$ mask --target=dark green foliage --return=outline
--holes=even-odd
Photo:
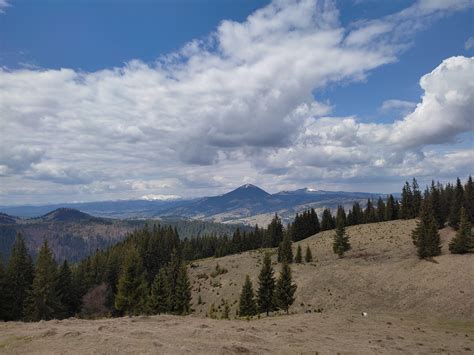
[[[421,210],[422,196],[418,183],[416,179],[417,178],[413,178],[412,183],[413,204],[413,209],[414,217],[420,216],[419,215]]]
[[[467,217],[471,223],[472,225],[474,222],[474,184],[471,176],[470,175],[464,189],[464,203],[463,203]]]
[[[309,237],[319,232],[320,230],[320,225],[318,217],[314,209],[313,208],[300,214],[297,213],[293,222],[288,229],[291,235],[293,241],[298,241]]]
[[[58,279],[58,283],[57,287],[59,299],[62,306],[63,317],[67,318],[73,316],[78,310],[78,305],[79,303],[77,293],[74,288],[72,277],[72,273],[68,263],[65,259],[59,271]]]
[[[115,300],[115,307],[121,314],[128,315],[139,315],[147,312],[147,303],[148,291],[144,269],[138,253],[136,249],[130,249],[126,256],[121,274],[118,281],[117,294]]]
[[[366,208],[364,211],[364,223],[372,223],[377,222],[377,218],[376,211],[371,200],[372,199],[368,199]],[[345,221],[344,224],[346,225]]]
[[[341,258],[343,257],[345,252],[349,250],[350,250],[351,247],[349,241],[349,237],[346,233],[344,224],[342,220],[338,220],[337,223],[336,231],[333,243],[333,251]]]
[[[283,240],[280,244],[278,248],[278,262],[283,262],[292,263],[293,261],[292,242],[289,235],[285,233],[285,236]]]
[[[377,219],[380,223],[381,222],[385,221],[386,211],[386,207],[384,202],[380,196],[377,203]]]
[[[337,209],[336,216],[336,220],[339,219],[341,219],[343,221],[344,225],[348,225],[347,224],[346,214],[344,209],[343,206],[339,205]]]
[[[306,249],[305,256],[305,261],[308,263],[313,261],[312,253],[310,248],[309,245],[308,245]]]
[[[280,275],[276,284],[275,293],[275,302],[278,307],[284,310],[288,315],[289,311],[289,308],[293,303],[295,299],[294,295],[297,288],[296,284],[292,284],[292,278],[290,266],[286,263],[282,263],[282,269]]]
[[[187,270],[185,264],[181,263],[179,270],[178,277],[176,285],[176,293],[170,297],[175,297],[175,303],[174,313],[181,315],[186,315],[191,313],[191,285],[187,274]]]
[[[455,187],[449,215],[449,226],[457,230],[459,226],[460,218],[460,211],[463,205],[464,199],[464,191],[463,187],[459,178],[457,178],[456,186]]]
[[[268,317],[269,312],[275,310],[274,297],[275,283],[274,272],[273,268],[271,264],[271,259],[269,254],[267,252],[263,260],[263,265],[260,272],[259,277],[259,287],[257,293],[257,299],[258,309],[260,313],[265,312]]]
[[[390,194],[387,198],[387,201],[385,213],[385,220],[388,221],[394,220],[398,219],[398,207],[393,195]]]
[[[432,208],[430,199],[428,198],[423,201],[419,220],[415,229],[413,230],[412,235],[413,242],[417,249],[417,253],[420,259],[430,258],[434,256],[440,255],[441,251],[440,237],[438,231]]]
[[[451,241],[449,245],[449,250],[454,254],[463,254],[471,252],[474,252],[474,239],[472,233],[472,227],[468,217],[464,208],[461,208],[461,212],[459,228],[455,237]]]
[[[321,223],[321,229],[322,231],[334,229],[335,225],[335,221],[333,216],[332,215],[330,210],[326,208],[323,211]]]
[[[443,228],[446,220],[445,221],[445,216],[443,212],[441,197],[439,189],[435,184],[433,180],[431,186],[429,193],[426,197],[430,199],[430,201],[433,211],[433,215],[435,219],[438,230],[439,229]]]
[[[51,251],[46,240],[45,240],[40,250],[36,264],[34,280],[26,301],[25,310],[25,319],[33,321],[48,320],[59,317],[63,312],[62,306],[58,292],[58,275],[57,266],[55,262]]]
[[[8,319],[8,310],[7,305],[8,307],[7,298],[7,286],[6,273],[4,269],[3,261],[0,254],[0,321],[3,321]]]
[[[401,202],[401,206],[400,217],[403,219],[410,219],[415,217],[414,204],[413,196],[410,185],[407,181],[402,190]]]
[[[242,317],[248,316],[252,316],[256,315],[257,309],[252,283],[249,276],[247,275],[241,292],[239,304],[239,315]]]
[[[6,274],[6,278],[8,286],[7,295],[6,295],[9,313],[8,318],[10,320],[19,320],[24,318],[24,310],[26,303],[26,299],[29,293],[33,281],[34,273],[33,263],[31,258],[27,251],[24,239],[20,233],[16,237],[8,264]]]
[[[271,222],[268,226],[264,239],[262,246],[265,247],[274,247],[279,245],[279,244],[283,239],[283,226],[281,220],[277,214],[276,213]]]
[[[156,275],[151,287],[150,304],[150,310],[152,314],[160,314],[169,312],[169,301],[170,293],[168,281],[168,276],[165,268],[162,268],[158,274]]]
[[[295,263],[302,263],[302,250],[301,245],[298,245],[296,254],[295,259]]]

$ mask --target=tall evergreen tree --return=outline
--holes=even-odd
[[[420,213],[422,200],[422,194],[417,181],[416,178],[413,178],[412,183],[413,203],[413,209],[414,217],[418,217]]]
[[[259,277],[259,287],[257,293],[257,299],[258,309],[260,313],[266,312],[267,316],[272,311],[275,309],[274,298],[275,283],[274,272],[271,262],[270,254],[266,253],[263,261],[263,265],[260,272]]]
[[[417,249],[417,253],[420,259],[429,258],[435,256],[440,255],[441,251],[440,237],[438,231],[432,208],[430,199],[428,198],[423,201],[419,220],[415,229],[413,230],[412,235],[413,242]]]
[[[164,267],[160,269],[157,275],[156,275],[151,287],[150,304],[150,311],[154,314],[160,314],[169,312],[169,301],[170,293],[168,281],[168,276],[166,272],[166,268]]]
[[[181,264],[178,276],[176,288],[176,300],[177,300],[176,304],[177,306],[176,313],[182,315],[186,315],[191,313],[191,285],[187,273],[186,265],[182,262]]]
[[[387,221],[395,220],[398,218],[397,213],[397,209],[395,200],[393,196],[393,195],[390,194],[387,198],[386,210],[385,219]]]
[[[285,262],[292,263],[293,261],[292,242],[290,237],[288,233],[286,233],[284,238],[282,242],[280,244],[278,248],[278,262]]]
[[[350,250],[351,246],[349,242],[349,237],[346,233],[344,224],[342,220],[338,220],[337,223],[336,231],[333,244],[333,251],[341,258],[342,258],[345,252],[349,250]]]
[[[264,242],[262,246],[263,247],[274,247],[279,245],[279,244],[283,239],[283,225],[281,221],[281,220],[277,214],[276,213],[271,222],[268,226],[267,230],[265,234]]]
[[[367,204],[366,208],[364,212],[364,222],[367,223],[373,223],[377,221],[376,212],[372,202],[370,198],[369,198],[367,202]],[[345,221],[344,224],[345,225],[346,225]]]
[[[338,205],[336,215],[336,220],[339,219],[341,219],[343,221],[344,225],[347,225],[347,219],[346,215],[345,210],[342,205]]]
[[[22,234],[17,234],[12,250],[8,264],[6,274],[6,278],[8,286],[7,298],[8,310],[9,312],[8,319],[13,320],[19,320],[24,318],[24,309],[26,304],[26,300],[32,285],[34,274],[34,269],[32,259],[28,253]]]
[[[293,303],[295,299],[294,295],[297,288],[296,284],[292,284],[292,276],[290,266],[286,263],[282,263],[282,269],[280,275],[276,284],[275,295],[275,302],[278,307],[284,310],[288,315],[289,311],[289,308]]]
[[[310,248],[309,245],[308,245],[306,249],[305,256],[305,261],[308,263],[313,261],[312,253]]]
[[[360,206],[359,202],[355,202],[353,205],[352,209],[352,213],[353,225],[358,225],[363,223],[363,212],[361,207]]]
[[[470,175],[464,189],[464,204],[465,212],[467,217],[471,223],[472,225],[474,222],[474,184],[471,176]]]
[[[322,231],[334,229],[334,219],[332,215],[330,210],[326,208],[323,211],[321,223],[321,229]]]
[[[6,274],[1,256],[0,254],[0,321],[4,321],[8,320],[8,312],[7,305],[8,307],[7,293],[7,289]]]
[[[449,219],[449,225],[453,228],[457,230],[459,226],[460,218],[460,211],[463,205],[464,199],[464,191],[463,187],[459,178],[457,178],[456,187],[455,185],[453,199],[451,205]]]
[[[377,203],[377,219],[380,223],[381,222],[385,221],[386,209],[385,203],[384,202],[380,196]]]
[[[433,214],[437,225],[438,230],[439,229],[443,228],[445,223],[445,219],[444,214],[442,208],[442,204],[440,192],[438,188],[435,184],[433,180],[430,189],[429,194],[427,194],[426,198],[429,198],[433,210]]]
[[[62,312],[61,302],[58,293],[58,277],[57,266],[50,249],[46,240],[45,240],[40,250],[36,265],[35,274],[31,290],[28,295],[25,308],[25,318],[32,321],[47,320],[59,317]]]
[[[410,185],[407,181],[402,189],[401,204],[401,218],[404,219],[410,219],[414,217],[414,213],[413,196]]]
[[[246,275],[246,278],[242,288],[239,304],[239,315],[242,317],[249,316],[255,316],[257,311],[256,307],[257,307],[254,294],[252,283],[248,275]]]
[[[147,313],[148,290],[146,280],[146,274],[137,250],[134,248],[129,250],[124,262],[123,269],[118,281],[117,294],[115,300],[115,308],[124,315],[137,315]]]
[[[301,245],[298,245],[297,248],[297,250],[295,258],[295,263],[302,263],[302,250]]]
[[[72,277],[72,273],[68,263],[66,259],[61,266],[58,277],[58,283],[57,287],[59,299],[62,306],[63,316],[66,317],[70,317],[74,315],[77,310],[77,294],[74,288]]]
[[[468,217],[464,208],[461,208],[460,225],[455,237],[451,241],[449,245],[449,250],[454,254],[463,254],[471,252],[474,252],[474,239],[472,233],[472,227]]]

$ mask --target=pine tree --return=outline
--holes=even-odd
[[[471,176],[470,175],[464,189],[464,206],[467,218],[468,218],[472,225],[474,222],[474,184]]]
[[[269,225],[268,225],[264,240],[262,247],[274,247],[279,245],[279,244],[283,239],[283,225],[281,221],[281,220],[277,214],[276,213]]]
[[[292,263],[293,261],[292,242],[290,237],[288,233],[286,233],[284,238],[282,242],[280,244],[278,248],[278,262],[285,262]]]
[[[386,210],[385,219],[387,221],[395,220],[398,218],[397,214],[397,210],[395,201],[393,195],[390,194],[387,198]]]
[[[358,225],[363,223],[363,212],[358,202],[353,203],[352,212],[353,225]]]
[[[415,229],[413,230],[412,235],[413,242],[417,249],[417,253],[420,259],[430,258],[434,256],[440,255],[441,251],[440,237],[438,231],[432,208],[430,199],[428,198],[423,201],[419,220]]]
[[[186,265],[182,262],[179,272],[176,287],[176,314],[182,315],[186,315],[191,313],[191,285],[187,273]]]
[[[306,249],[305,257],[305,261],[308,263],[313,261],[312,253],[310,248],[309,245],[308,245]]]
[[[294,295],[296,291],[297,286],[292,283],[292,278],[290,266],[286,263],[283,263],[281,272],[278,280],[276,284],[275,295],[275,302],[278,307],[286,311],[287,315],[289,312],[289,308],[293,303],[295,299]]]
[[[346,233],[344,224],[342,220],[338,220],[337,223],[336,231],[333,244],[333,251],[341,258],[343,257],[345,252],[349,250],[350,250],[351,247],[349,241],[349,237]]]
[[[444,227],[445,221],[445,220],[442,208],[441,197],[440,192],[438,188],[435,184],[433,180],[432,182],[429,194],[427,194],[426,198],[429,198],[433,210],[433,214],[437,225],[437,228],[440,229]]]
[[[330,210],[326,208],[326,209],[323,210],[321,225],[321,229],[322,231],[334,229],[334,219],[332,215]]]
[[[169,292],[169,311],[174,314],[180,314],[179,302],[177,292],[178,279],[181,271],[181,264],[182,262],[176,250],[173,250],[172,254],[171,259],[167,267],[168,280]]]
[[[406,219],[410,219],[414,217],[413,195],[411,189],[410,185],[407,181],[402,189],[401,206],[401,218]]]
[[[413,203],[413,209],[414,217],[418,217],[420,213],[422,200],[422,196],[417,180],[413,177],[412,183]]]
[[[377,219],[380,223],[381,222],[385,221],[386,213],[386,207],[384,202],[380,196],[377,203]]]
[[[257,310],[256,309],[256,303],[252,283],[249,276],[247,275],[241,292],[239,304],[239,314],[241,317],[252,316],[256,315]]]
[[[341,219],[346,226],[347,221],[346,214],[344,209],[343,206],[339,205],[338,206],[336,214],[336,220],[339,219]]]
[[[464,199],[464,195],[463,197],[464,192],[463,187],[459,178],[457,178],[457,182],[455,187],[454,192],[453,198],[450,210],[449,221],[449,225],[453,228],[457,230],[459,226],[460,216],[460,211],[463,205]]]
[[[6,275],[2,259],[0,254],[0,321],[4,321],[8,320],[7,303],[7,288]]]
[[[12,250],[6,272],[6,278],[8,286],[7,295],[6,294],[9,315],[8,316],[8,320],[19,320],[24,318],[24,309],[26,304],[26,300],[32,285],[34,274],[34,269],[32,260],[28,252],[23,238],[21,234],[17,234]]]
[[[451,241],[449,245],[449,250],[454,254],[463,254],[471,252],[474,252],[474,239],[472,233],[472,229],[471,224],[464,208],[461,208],[460,225],[455,237]]]
[[[121,313],[129,316],[143,314],[147,312],[147,298],[148,292],[145,273],[142,263],[137,251],[134,247],[128,253],[125,259],[122,271],[118,281],[117,294],[115,300],[115,308]]]
[[[302,263],[302,250],[301,245],[298,245],[296,254],[295,259],[295,263]]]
[[[169,299],[170,295],[168,281],[168,276],[166,272],[166,268],[164,267],[160,269],[157,275],[156,275],[151,287],[150,304],[150,311],[154,314],[160,314],[169,312]]]
[[[364,212],[364,222],[367,223],[373,223],[377,220],[375,208],[373,206],[371,199],[368,199],[366,208]],[[346,225],[345,221],[343,221],[344,225]]]
[[[269,254],[267,253],[264,258],[262,267],[259,276],[259,288],[257,294],[257,299],[258,309],[260,313],[266,312],[268,317],[269,312],[275,309],[274,299],[275,281],[273,268],[271,264],[271,259]]]
[[[76,311],[77,296],[74,287],[72,279],[72,273],[67,261],[65,260],[62,265],[59,271],[58,282],[57,291],[58,289],[58,294],[62,307],[63,313],[63,317],[70,317],[74,315]]]
[[[57,266],[50,249],[46,240],[45,240],[40,250],[37,261],[35,270],[35,274],[31,290],[28,295],[25,308],[25,318],[32,321],[47,320],[59,317],[62,311],[61,302],[58,293],[58,275]]]

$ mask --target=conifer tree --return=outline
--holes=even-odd
[[[321,229],[322,231],[334,229],[334,219],[332,215],[330,210],[326,208],[326,209],[323,210],[321,225]]]
[[[433,214],[437,225],[437,228],[440,229],[444,227],[445,221],[445,220],[442,208],[440,191],[433,181],[432,182],[430,189],[429,194],[426,194],[426,198],[430,199],[430,202],[433,210]]]
[[[341,258],[343,257],[345,252],[349,250],[350,250],[351,247],[349,241],[349,237],[346,233],[344,224],[342,220],[338,220],[333,244],[333,251]]]
[[[58,293],[58,277],[57,266],[50,249],[46,240],[45,240],[40,250],[37,261],[35,270],[35,274],[31,290],[28,295],[25,308],[25,318],[32,321],[47,320],[56,318],[60,315],[62,310],[61,303]]]
[[[295,299],[294,295],[296,291],[297,285],[292,283],[292,276],[290,266],[286,263],[282,263],[282,269],[280,275],[276,284],[275,293],[275,302],[278,307],[284,310],[288,315],[289,311],[289,308],[293,303]]]
[[[288,233],[286,233],[284,238],[282,242],[280,244],[278,248],[278,262],[285,262],[292,263],[293,261],[292,242],[290,237]]]
[[[274,247],[279,245],[279,244],[283,239],[283,225],[281,221],[281,220],[277,214],[276,213],[269,225],[268,225],[264,240],[262,247]]]
[[[159,270],[158,275],[156,275],[151,287],[150,304],[150,311],[154,314],[160,314],[169,312],[169,300],[170,294],[169,290],[168,277],[165,266]]]
[[[377,219],[380,223],[381,222],[385,221],[386,209],[385,203],[384,202],[380,196],[377,203]]]
[[[256,303],[252,283],[249,276],[247,275],[241,292],[239,304],[239,315],[242,317],[248,316],[252,316],[256,315],[257,310],[256,309]]]
[[[115,308],[121,313],[129,316],[143,314],[147,312],[148,291],[145,273],[142,263],[137,251],[134,247],[128,253],[125,259],[122,271],[118,281],[117,292],[115,300]]]
[[[186,315],[191,313],[191,285],[187,274],[187,270],[185,264],[181,263],[176,286],[176,314],[182,315]]]
[[[298,245],[296,254],[295,259],[295,263],[302,263],[302,250],[301,245]]]
[[[353,225],[363,224],[363,212],[358,202],[353,203],[352,212]]]
[[[410,185],[407,181],[402,189],[401,204],[401,218],[404,219],[410,219],[414,217],[413,195],[411,189]]]
[[[34,274],[34,269],[32,259],[28,253],[22,234],[17,234],[12,250],[6,272],[6,278],[8,286],[7,295],[6,295],[8,307],[8,320],[19,320],[24,318],[24,309],[26,304],[26,300],[32,285]]]
[[[77,300],[77,295],[74,289],[72,278],[72,274],[71,270],[67,261],[65,260],[62,265],[59,271],[58,279],[58,283],[57,287],[59,299],[62,306],[63,317],[70,317],[74,315],[77,310],[76,308]]]
[[[347,220],[345,210],[342,205],[338,205],[336,215],[336,220],[339,219],[341,219],[345,225],[347,224]]]
[[[364,212],[364,222],[367,223],[372,223],[376,222],[377,218],[376,216],[376,212],[372,202],[371,199],[368,199],[366,208]],[[346,225],[345,221],[343,221],[344,225]]]
[[[178,279],[180,275],[181,269],[181,265],[182,261],[175,249],[172,253],[171,260],[167,267],[168,280],[169,292],[169,311],[174,314],[180,314],[180,309],[178,297],[177,292]]]
[[[413,178],[412,183],[413,203],[413,210],[414,216],[412,217],[418,217],[421,209],[422,197],[422,195],[417,181],[416,178]]]
[[[309,245],[308,245],[306,249],[305,257],[305,261],[308,263],[313,261],[312,253],[310,248]]]
[[[474,222],[474,184],[471,176],[470,175],[464,189],[464,204],[465,212],[467,217],[471,223],[472,225]]]
[[[397,217],[396,204],[393,195],[390,194],[387,198],[386,210],[385,219],[387,221],[396,220],[398,216]]]
[[[0,321],[4,321],[8,320],[8,316],[7,307],[8,306],[7,299],[7,290],[6,275],[2,259],[0,254]]]
[[[265,312],[268,317],[269,312],[275,310],[274,297],[275,284],[274,271],[271,262],[270,254],[266,253],[263,261],[263,265],[260,272],[259,277],[259,287],[257,293],[257,299],[258,309],[260,313]]]
[[[471,252],[474,252],[474,239],[472,233],[472,229],[471,224],[464,208],[461,208],[460,225],[455,237],[451,241],[449,245],[449,250],[454,254],[463,254]]]
[[[453,228],[457,230],[459,226],[460,216],[460,211],[463,205],[464,199],[464,195],[463,197],[464,192],[463,187],[459,178],[457,178],[457,182],[454,191],[453,199],[451,205],[449,219],[449,225]]]
[[[434,256],[440,255],[441,251],[440,237],[438,231],[432,208],[430,199],[426,197],[423,202],[420,214],[420,218],[415,229],[413,230],[412,235],[413,242],[417,249],[417,253],[420,259],[430,258]]]

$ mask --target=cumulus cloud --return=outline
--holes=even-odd
[[[195,195],[215,187],[226,189],[242,182],[266,183],[269,174],[276,185],[285,185],[298,174],[315,178],[348,178],[379,173],[382,169],[415,159],[424,159],[423,145],[451,142],[460,133],[469,129],[468,108],[472,101],[472,59],[460,57],[448,59],[432,72],[421,79],[424,96],[412,113],[391,125],[360,123],[356,117],[331,118],[332,103],[317,101],[312,94],[330,85],[363,80],[371,70],[396,60],[406,36],[413,31],[412,21],[427,22],[434,16],[468,6],[470,2],[420,1],[401,12],[376,21],[361,21],[346,28],[340,26],[338,9],[329,1],[306,0],[298,1],[277,0],[252,14],[244,22],[224,21],[207,38],[190,42],[179,51],[162,57],[152,64],[134,60],[123,66],[89,73],[70,69],[0,69],[0,127],[3,137],[0,152],[0,174],[4,175],[4,195],[16,186],[12,179],[29,186],[40,184],[45,189],[68,184],[70,193],[105,197],[122,192],[138,196],[159,195],[182,195],[181,190],[191,189]],[[409,103],[392,100],[387,105],[408,108]],[[133,183],[138,181],[154,181],[151,185]]]
[[[413,110],[416,106],[415,102],[401,100],[395,99],[389,99],[391,100],[386,100],[382,103],[381,110],[383,112],[397,111],[401,111],[404,112],[408,110],[409,111]]]
[[[0,0],[0,14],[1,14],[5,13],[5,9],[10,6],[9,2],[6,0]]]

